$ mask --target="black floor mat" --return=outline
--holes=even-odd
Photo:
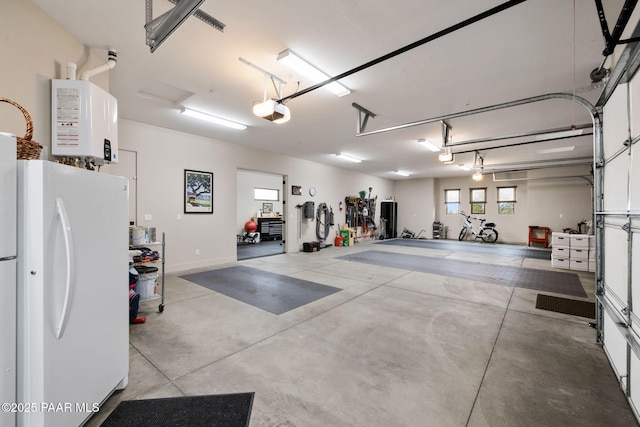
[[[551,250],[543,249],[533,249],[526,247],[509,246],[484,243],[464,242],[460,242],[448,240],[435,240],[405,239],[401,239],[384,240],[376,243],[386,245],[414,247],[443,250],[458,252],[464,252],[485,254],[489,254],[497,256],[520,257],[538,259],[551,260]]]
[[[581,297],[587,296],[578,277],[575,273],[563,272],[478,263],[466,261],[445,259],[371,250],[339,257],[341,259],[388,267],[480,281],[557,293]]]
[[[332,294],[342,289],[265,271],[244,266],[236,266],[227,268],[180,276],[182,278],[235,299],[270,312],[274,314],[281,314]]]
[[[541,294],[537,294],[536,308],[539,309],[573,315],[584,317],[590,319],[595,319],[595,303],[552,296]]]
[[[238,394],[214,395],[122,401],[101,425],[101,427],[173,427],[178,426],[201,427],[248,427],[253,401],[254,393],[240,393]]]
[[[247,243],[237,245],[237,259],[242,260],[274,255],[282,254],[283,252],[282,240],[278,240],[274,241],[263,241],[253,244]]]

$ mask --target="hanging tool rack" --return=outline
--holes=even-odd
[[[375,213],[377,197],[373,198],[364,198],[364,192],[361,192],[360,197],[356,196],[345,196],[345,222],[348,227],[354,229],[356,232],[356,238],[375,237],[376,228],[375,217]],[[358,228],[359,228],[361,232],[358,236]]]

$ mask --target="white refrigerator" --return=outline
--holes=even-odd
[[[125,387],[128,379],[128,182],[124,178],[41,160],[19,160],[17,164],[17,197],[12,200],[2,192],[0,205],[17,205],[17,242],[15,291],[16,333],[16,357],[15,402],[24,406],[16,414],[16,425],[20,427],[34,426],[61,427],[82,425],[114,391]]]
[[[16,235],[17,217],[17,173],[16,152],[16,139],[14,135],[4,133],[0,133],[0,200],[0,244],[0,403],[16,402],[16,275],[17,241]],[[0,410],[0,427],[11,427],[15,425],[15,412]]]

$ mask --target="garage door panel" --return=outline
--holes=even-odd
[[[630,377],[630,386],[631,394],[630,398],[632,403],[635,408],[638,408],[640,403],[640,360],[636,354],[632,352],[631,357],[630,370],[632,374]]]
[[[616,325],[616,321],[605,311],[603,316],[604,346],[616,374],[619,378],[627,374],[627,344],[625,339]]]
[[[614,158],[607,163],[604,175],[604,209],[609,212],[614,211],[626,211],[628,207],[628,167],[629,161],[628,156],[623,154]]]
[[[640,75],[636,74],[631,81],[630,86],[630,92],[631,128],[631,132],[632,138],[640,134]]]
[[[624,142],[628,137],[629,124],[627,102],[627,84],[620,84],[615,90],[603,109],[603,133],[604,155],[605,159],[608,159],[621,148],[624,147]]]
[[[603,251],[604,265],[604,281],[607,294],[613,292],[618,299],[625,307],[628,303],[627,283],[628,281],[628,264],[627,259],[628,255],[627,234],[621,227],[625,222],[623,218],[617,219],[610,219],[605,223],[604,234],[604,238],[606,250]]]
[[[631,148],[631,165],[630,182],[631,194],[630,198],[631,204],[631,210],[636,212],[640,212],[640,143],[634,143]]]

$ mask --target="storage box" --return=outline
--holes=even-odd
[[[553,257],[564,258],[570,258],[570,249],[567,247],[555,246],[555,244],[552,248],[552,255]]]
[[[589,258],[589,250],[587,249],[579,249],[572,247],[570,250],[570,259],[573,260],[588,260]]]
[[[552,246],[554,247],[558,246],[567,248],[570,247],[570,234],[568,233],[559,233],[553,232],[552,235]]]
[[[556,268],[560,268],[569,269],[570,267],[570,261],[568,257],[566,258],[552,256],[552,267]]]
[[[304,242],[303,245],[303,251],[306,252],[316,252],[320,250],[320,242]]]
[[[596,243],[595,236],[589,236],[589,248],[591,249],[595,249],[596,245]]]
[[[570,259],[570,270],[588,271],[589,265],[589,264],[588,260],[578,260]]]
[[[591,236],[580,234],[574,234],[576,235],[571,235],[570,240],[570,246],[572,249],[575,248],[579,248],[588,249],[589,247],[589,237]]]
[[[589,259],[588,264],[588,271],[591,272],[595,272],[596,270],[596,264],[595,260],[591,259]]]

